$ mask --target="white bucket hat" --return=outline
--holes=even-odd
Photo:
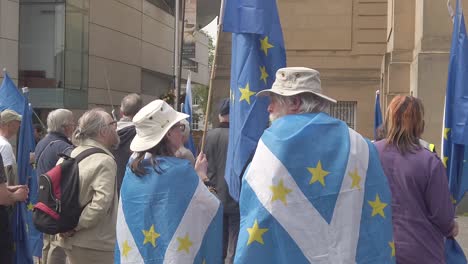
[[[180,121],[190,116],[176,111],[171,106],[162,100],[155,100],[145,106],[134,116],[133,120],[136,130],[136,134],[130,145],[130,149],[133,151],[138,152],[144,151],[150,149],[158,144],[163,138],[169,130],[173,126]]]
[[[320,77],[320,73],[313,69],[302,67],[288,67],[286,68],[282,68],[277,71],[275,81],[270,89],[263,90],[257,93],[257,96],[264,96],[271,92],[279,95],[286,96],[291,96],[296,95],[300,93],[312,93],[333,103],[337,102],[335,99],[325,96],[322,92]]]

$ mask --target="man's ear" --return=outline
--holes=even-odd
[[[299,110],[301,105],[301,101],[299,97],[297,96],[293,96],[291,105],[290,106],[290,111],[294,113],[297,113]]]

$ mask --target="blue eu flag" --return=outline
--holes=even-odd
[[[268,125],[268,115],[267,108],[269,103],[268,98],[255,96],[259,91],[271,88],[275,74],[278,69],[286,66],[286,58],[282,30],[275,0],[227,0],[225,9],[223,26],[225,32],[232,32],[231,90],[230,119],[229,141],[225,177],[231,195],[235,200],[239,199],[241,173],[255,150],[258,141],[264,130]]]
[[[29,199],[24,203],[16,203],[12,220],[13,232],[13,237],[15,245],[15,263],[33,263],[32,256],[41,256],[42,246],[42,240],[41,235],[34,227],[32,220],[32,209],[37,200],[37,180],[35,171],[29,161],[31,152],[34,152],[35,145],[32,122],[32,110],[27,99],[20,93],[6,72],[4,78],[0,91],[2,98],[0,101],[0,110],[10,109],[15,111],[22,115],[22,119],[18,141],[18,151],[17,160],[19,184],[28,185],[30,190]]]
[[[466,123],[468,116],[468,89],[465,88],[468,81],[468,45],[464,17],[460,1],[458,0],[454,22],[448,74],[447,88],[445,102],[445,113],[443,135],[443,155],[442,160],[444,165],[447,169],[449,187],[454,205],[458,204],[468,189],[468,164],[464,161],[468,159],[468,127]],[[455,240],[448,239],[446,245],[446,254],[448,263],[467,263],[466,258]]]
[[[191,73],[190,71],[188,77],[187,81],[186,90],[185,101],[183,107],[182,112],[189,115],[187,119],[189,123],[190,128],[190,132],[189,136],[188,141],[184,144],[186,148],[190,150],[196,158],[196,150],[193,138],[191,129],[192,127],[192,112],[193,108],[192,101],[191,77]]]
[[[380,93],[378,90],[376,93],[375,103],[374,120],[374,139],[377,139],[377,129],[381,126],[382,122],[382,115],[380,103]]]

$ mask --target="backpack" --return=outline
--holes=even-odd
[[[98,153],[102,153],[107,154],[102,149],[96,148],[91,148],[83,151],[74,158],[62,153],[58,155],[63,158],[63,162],[57,165],[47,172],[39,176],[39,182],[38,201],[34,207],[33,212],[33,222],[37,230],[43,233],[54,235],[59,233],[63,233],[74,229],[77,225],[82,212],[84,208],[80,206],[79,199],[79,172],[78,165],[80,161],[89,156]]]

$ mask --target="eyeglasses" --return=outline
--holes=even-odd
[[[114,121],[108,123],[107,126],[116,126],[117,125],[117,121],[114,120]]]
[[[179,128],[181,132],[184,132],[185,130],[185,124],[177,124],[172,127],[174,128]]]

